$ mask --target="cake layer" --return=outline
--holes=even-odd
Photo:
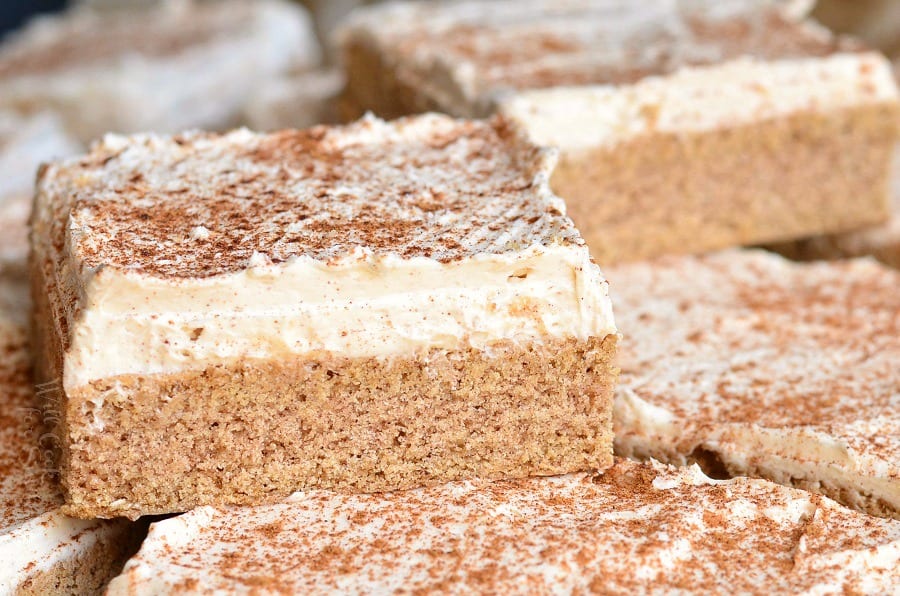
[[[49,452],[53,446],[52,438],[44,434],[45,416],[36,398],[29,374],[30,360],[24,332],[3,313],[0,319],[0,453],[0,593],[97,593],[137,548],[140,529],[122,521],[79,520],[65,516],[60,510],[63,499]]]
[[[847,233],[818,236],[790,242],[774,244],[768,247],[791,259],[808,261],[815,260],[853,258],[867,256],[871,256],[883,263],[895,268],[900,268],[900,151],[896,151],[891,180],[892,207],[890,220],[886,223]]]
[[[77,7],[61,15],[41,17],[0,45],[0,107],[26,111],[51,110],[61,114],[68,128],[85,142],[110,131],[129,132],[148,130],[176,132],[185,128],[219,128],[233,125],[257,83],[284,72],[316,66],[321,56],[309,18],[302,8],[281,0],[267,0],[250,3],[232,0],[223,5],[194,0],[186,0],[113,11],[97,11]]]
[[[615,268],[610,276],[618,289],[617,310],[624,337],[621,359],[622,373],[614,414],[617,453],[632,457],[652,457],[678,463],[696,460],[732,475],[753,474],[820,492],[874,515],[900,517],[900,370],[896,365],[900,352],[900,315],[899,274],[870,261],[799,265],[762,251],[735,251],[694,258],[670,258]]]
[[[63,470],[68,513],[81,517],[113,517],[185,511],[203,504],[251,504],[281,499],[297,489],[330,488],[356,492],[400,489],[471,477],[506,478],[600,469],[610,464],[612,391],[617,372],[613,364],[615,336],[600,340],[550,340],[528,346],[498,341],[487,350],[434,350],[414,357],[350,358],[324,355],[244,362],[178,374],[114,376],[68,392],[66,403]]]
[[[611,460],[610,421],[616,332],[605,280],[548,182],[556,154],[531,144],[502,120],[462,121],[429,115],[387,123],[370,117],[350,126],[259,134],[242,131],[218,135],[108,137],[87,156],[47,166],[39,179],[33,226],[32,289],[40,379],[58,383],[65,395],[58,428],[62,478],[71,514],[108,516],[171,512],[209,503],[253,503],[314,485],[378,491],[476,475],[493,478],[600,468]]]
[[[825,230],[847,229],[881,224],[887,214],[885,199],[896,135],[894,107],[874,105],[833,111],[826,115],[814,111],[798,112],[789,117],[722,128],[706,132],[661,132],[647,135],[610,147],[565,152],[550,181],[556,192],[565,197],[580,197],[568,203],[568,213],[577,223],[594,256],[604,262],[625,262],[667,254],[688,253],[804,237]]]
[[[446,593],[561,594],[889,593],[900,579],[900,521],[875,519],[847,509],[826,498],[756,480],[715,481],[704,476],[696,467],[684,469],[621,460],[603,473],[501,482],[460,482],[421,490],[369,495],[339,495],[324,491],[298,492],[282,503],[256,508],[203,508],[153,525],[147,542],[108,589],[111,595],[214,593]]]

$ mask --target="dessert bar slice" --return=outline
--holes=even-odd
[[[290,70],[313,67],[320,61],[320,52],[311,23],[304,9],[284,0],[206,2],[202,0],[186,0],[174,2],[145,3],[148,7],[100,11],[78,6],[61,15],[41,17],[0,44],[0,107],[25,111],[52,110],[62,115],[68,128],[85,142],[108,132],[133,132],[145,130],[176,132],[188,127],[219,128],[233,126],[250,94],[262,81]]]
[[[601,468],[612,463],[611,415],[616,333],[605,281],[559,199],[547,187],[556,152],[533,146],[501,120],[478,122],[430,115],[389,123],[369,118],[349,126],[260,134],[109,137],[85,157],[49,166],[39,180],[32,234],[36,335],[47,366],[40,377],[61,382],[65,411],[58,429],[67,511],[78,515],[115,516],[182,511],[201,504],[260,503],[312,486],[371,492],[470,477],[503,478]]]
[[[470,118],[500,111],[524,127],[536,143],[559,146],[563,154],[550,184],[565,201],[594,255],[603,262],[634,260],[669,253],[699,252],[736,245],[779,241],[817,234],[846,231],[886,221],[889,164],[897,135],[898,91],[887,60],[802,19],[803,5],[757,0],[657,0],[637,3],[625,0],[555,2],[532,0],[522,2],[394,3],[355,12],[340,36],[348,82],[344,105],[389,116],[432,109]]]
[[[900,579],[900,522],[869,517],[820,496],[759,480],[712,481],[696,467],[678,469],[654,463],[637,463],[620,460],[603,473],[495,482],[477,481],[385,494],[341,495],[323,491],[297,493],[281,504],[249,508],[203,508],[153,525],[142,548],[110,586],[110,595],[217,593],[447,593],[558,594],[887,593]]]
[[[900,292],[900,273],[868,260],[800,265],[763,251],[731,251],[704,257],[671,257],[648,263],[622,266],[609,273],[617,293],[616,309],[624,337],[621,355],[622,377],[614,409],[617,453],[632,457],[652,457],[676,463],[699,460],[715,473],[758,476],[823,493],[850,506],[876,515],[900,517]]]
[[[29,375],[30,361],[23,328],[12,322],[4,311],[0,316],[0,563],[0,594],[97,594],[109,579],[121,570],[125,560],[136,551],[141,537],[139,527],[124,520],[102,521],[69,518],[61,512],[62,496],[53,471],[53,462],[47,455],[53,443],[43,432],[45,418],[54,416],[52,408],[41,410]],[[39,386],[38,392],[51,401],[56,394],[54,386]]]

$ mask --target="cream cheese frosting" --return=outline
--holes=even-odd
[[[314,67],[322,58],[308,14],[300,7],[283,0],[238,1],[214,4],[193,0],[174,0],[122,11],[97,11],[78,6],[61,15],[40,17],[0,45],[0,107],[31,111],[50,110],[60,113],[69,129],[83,141],[90,141],[110,131],[133,132],[144,130],[175,132],[189,127],[218,128],[233,126],[257,84],[279,74]]]
[[[66,132],[57,116],[47,112],[30,115],[26,115],[0,110],[0,205],[11,199],[33,194],[35,180],[38,168],[41,163],[78,153],[81,149],[78,143]]]
[[[97,379],[125,374],[156,374],[246,359],[282,358],[324,352],[348,356],[385,356],[473,346],[484,349],[501,340],[532,342],[544,338],[605,336],[616,332],[606,283],[565,211],[564,203],[549,190],[547,181],[556,153],[533,146],[502,121],[476,123],[429,115],[390,123],[370,118],[344,128],[322,128],[262,135],[239,131],[222,136],[108,138],[86,157],[51,166],[40,181],[35,228],[37,251],[47,259],[45,274],[60,292],[50,294],[68,330],[63,380],[66,391]]]
[[[536,143],[557,146],[566,151],[611,146],[648,134],[699,133],[788,116],[795,113],[825,112],[858,106],[896,103],[900,98],[890,62],[878,53],[837,53],[826,57],[765,61],[747,57],[717,65],[683,69],[663,77],[649,77],[633,85],[564,87],[521,92],[500,103],[498,111],[525,127]]]
[[[244,109],[244,121],[250,129],[260,131],[271,131],[286,128],[304,128],[316,125],[338,122],[338,116],[335,105],[345,84],[344,77],[338,68],[327,68],[298,74],[293,74],[266,82],[251,97]]]
[[[203,508],[153,525],[144,546],[109,587],[109,594],[250,593],[261,591],[293,593],[473,592],[508,593],[783,593],[888,592],[900,579],[900,522],[874,518],[849,510],[826,498],[757,479],[711,480],[695,467],[676,469],[653,462],[639,463],[619,460],[606,472],[504,482],[474,481],[393,493],[346,495],[323,491],[298,492],[281,504],[250,508]]]
[[[617,452],[621,455],[658,458],[680,463],[713,455],[730,473],[758,475],[837,496],[848,505],[880,515],[900,517],[900,375],[898,371],[900,308],[897,292],[900,274],[868,260],[835,263],[793,264],[775,255],[754,251],[730,251],[705,257],[670,258],[616,268],[609,274],[617,289],[616,306],[624,338],[620,352],[622,372],[614,413]]]

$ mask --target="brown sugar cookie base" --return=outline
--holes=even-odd
[[[649,135],[611,148],[563,154],[551,181],[554,191],[566,200],[569,214],[582,233],[594,257],[604,263],[631,261],[667,254],[696,253],[733,246],[779,241],[823,233],[851,230],[885,221],[888,216],[888,175],[895,144],[897,112],[893,106],[848,109],[824,115],[811,113],[703,133]]]
[[[148,376],[120,376],[79,388],[65,396],[61,470],[67,513],[81,517],[131,516],[182,511],[204,504],[253,504],[272,501],[301,489],[322,488],[362,491],[402,489],[468,477],[513,478],[604,468],[612,463],[611,397],[617,373],[613,364],[616,336],[586,340],[552,340],[526,347],[503,342],[485,350],[434,350],[420,357],[370,358],[304,357],[289,361],[248,361],[176,374]]]

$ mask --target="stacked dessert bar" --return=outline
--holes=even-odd
[[[656,0],[638,3],[622,0],[394,3],[357,12],[343,31],[342,42],[348,80],[344,101],[349,114],[367,110],[392,116],[432,109],[470,118],[500,111],[522,126],[538,144],[559,146],[563,155],[551,181],[597,258],[606,263],[796,238],[816,234],[845,231],[882,222],[888,217],[887,182],[897,129],[898,93],[887,59],[802,19],[802,5],[754,0]]]
[[[218,127],[239,113],[268,127],[318,112],[339,78],[299,72],[315,61],[304,14],[276,0],[242,3],[170,3],[155,9],[171,38],[148,32],[148,43],[121,13],[80,13],[30,29],[0,53],[0,99],[84,80],[65,60],[51,75],[29,64],[102,25],[114,33],[87,54],[101,87],[120,76],[120,41],[148,71],[186,81],[209,64],[212,72],[171,94],[185,109],[140,110],[121,120],[96,111],[63,110],[63,121],[83,135],[149,126],[157,132],[105,136],[83,155],[39,168],[30,234],[31,345],[0,303],[0,443],[0,563],[0,593],[83,593],[106,588],[107,594],[490,593],[893,593],[900,584],[900,274],[871,260],[802,264],[740,245],[844,231],[886,220],[888,171],[897,135],[898,90],[885,59],[806,20],[811,3],[768,0],[597,0],[398,3],[359,11],[343,30],[346,111],[380,111],[347,125],[271,132],[163,133],[183,120]],[[128,519],[163,513],[135,553],[143,526]],[[607,264],[726,247],[722,253]],[[210,103],[212,81],[234,80]],[[36,106],[58,106],[50,91]]]
[[[615,329],[605,281],[559,199],[547,188],[556,153],[533,145],[503,121],[475,122],[431,115],[389,123],[369,118],[346,127],[259,134],[108,137],[84,157],[49,165],[39,176],[33,222],[32,278],[39,380],[60,382],[64,410],[56,431],[61,446],[60,473],[70,515],[107,517],[176,512],[205,504],[254,504],[315,486],[360,491],[399,489],[470,477],[510,478],[603,468],[611,463]]]
[[[281,504],[255,508],[204,508],[154,525],[141,551],[110,586],[109,595],[214,593],[341,593],[666,594],[776,593],[780,594],[889,593],[897,587],[900,540],[900,522],[874,518],[841,507],[829,499],[759,480],[714,481],[695,468],[679,468],[620,460],[602,473],[498,482],[462,482],[392,494],[341,495],[322,491],[298,493]]]

